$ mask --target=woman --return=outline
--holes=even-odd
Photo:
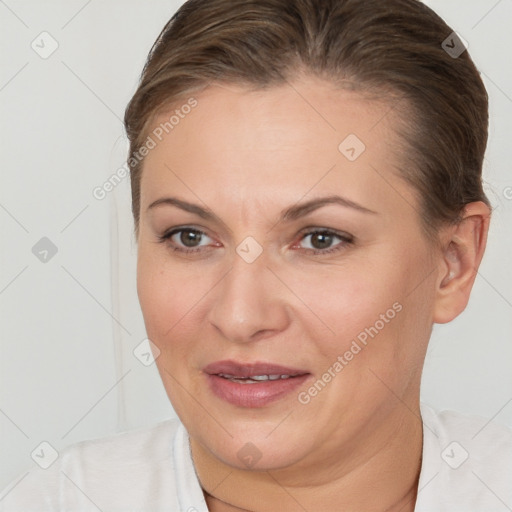
[[[422,367],[433,324],[450,322],[465,309],[485,249],[491,208],[482,188],[481,175],[488,121],[486,90],[462,40],[432,11],[417,0],[189,0],[166,25],[150,53],[137,90],[126,111],[125,122],[129,140],[133,210],[138,246],[138,293],[149,339],[165,389],[180,420],[69,447],[52,467],[32,474],[2,500],[3,510],[286,511],[499,511],[512,509],[512,433],[504,427],[451,412],[439,413],[418,401]]]

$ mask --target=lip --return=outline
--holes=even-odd
[[[309,373],[305,370],[269,363],[262,362],[242,363],[230,360],[224,360],[212,363],[203,368],[204,372],[211,375],[215,375],[221,373],[232,375],[241,378],[245,378],[256,375],[302,375]]]
[[[233,405],[248,408],[260,408],[285,397],[302,385],[312,375],[308,372],[301,369],[266,362],[243,363],[227,360],[213,363],[206,366],[203,371],[207,379],[210,390],[218,397]],[[219,376],[219,374],[233,375],[239,378],[245,378],[257,375],[290,375],[290,378],[283,379],[262,381],[255,383],[244,383],[234,382],[226,378]]]

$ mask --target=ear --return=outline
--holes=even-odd
[[[433,314],[433,321],[440,324],[449,322],[455,318],[466,308],[474,281],[486,247],[490,218],[490,208],[484,203],[480,201],[467,204],[464,209],[462,221],[458,224],[445,229],[441,235],[442,245]]]

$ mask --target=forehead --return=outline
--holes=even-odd
[[[363,202],[366,197],[390,192],[389,180],[395,180],[397,161],[395,149],[397,138],[393,130],[394,115],[390,103],[368,99],[357,92],[339,89],[316,78],[287,83],[281,86],[255,90],[233,85],[213,85],[193,97],[197,103],[193,109],[181,108],[179,102],[155,120],[152,133],[160,127],[155,148],[146,156],[142,180],[142,198],[155,199],[154,194],[175,185],[191,198],[191,191],[203,194],[204,200],[216,197],[215,202],[234,195],[261,204],[261,200],[274,201],[279,205],[296,202],[307,193],[342,192],[353,200]],[[404,187],[400,182],[394,187]]]
[[[369,149],[379,151],[388,139],[381,137],[383,128],[389,130],[393,116],[391,104],[384,100],[372,100],[355,91],[336,88],[331,84],[317,78],[310,78],[260,90],[233,84],[214,84],[193,97],[196,104],[192,110],[187,105],[192,99],[184,97],[171,108],[158,116],[154,122],[154,128],[164,127],[163,137],[169,136],[185,150],[191,150],[191,145],[197,145],[200,139],[204,147],[213,150],[219,146],[208,147],[209,142],[222,142],[222,151],[229,150],[237,154],[240,150],[260,150],[286,151],[291,144],[295,150],[298,142],[306,143],[306,149],[337,149],[338,144],[346,135],[356,134],[364,141]]]

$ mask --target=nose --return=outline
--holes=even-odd
[[[215,292],[211,299],[212,306],[208,315],[209,321],[222,335],[225,339],[238,343],[245,343],[272,336],[286,329],[290,322],[289,313],[286,302],[289,298],[283,285],[277,278],[264,250],[256,260],[249,263],[235,252],[232,259],[232,264],[230,269],[215,288]]]

